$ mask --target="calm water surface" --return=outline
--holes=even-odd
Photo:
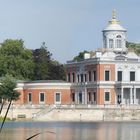
[[[32,139],[33,140],[140,140],[140,122],[88,122],[90,123],[84,122],[73,122],[69,123],[63,122],[24,122],[26,123],[20,122],[9,122],[5,123],[4,128],[1,134],[0,135],[0,140],[25,140],[29,137],[39,132],[43,132],[44,133]],[[57,134],[48,133],[44,131],[49,131],[54,132]]]

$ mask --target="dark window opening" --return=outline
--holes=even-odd
[[[91,75],[91,71],[87,72],[89,73],[89,81],[91,81],[92,80]]]
[[[105,71],[105,81],[109,81],[109,71]]]
[[[72,102],[75,102],[75,93],[72,93]]]
[[[96,73],[96,71],[93,71],[94,79],[95,82],[97,80],[96,76],[97,78]]]
[[[45,98],[44,93],[40,93],[40,102],[44,102]]]
[[[28,96],[28,101],[31,102],[32,100],[32,93],[29,93]]]
[[[72,73],[73,82],[75,82],[75,73]]]
[[[122,71],[118,71],[118,76],[117,74],[118,78],[117,76],[117,81],[122,81]]]
[[[68,73],[68,82],[70,82],[70,73]]]
[[[56,93],[56,102],[60,102],[60,93]]]
[[[130,81],[135,81],[135,73],[136,72],[132,71],[130,73]]]
[[[105,92],[105,101],[109,101],[110,100],[110,96],[109,92]]]
[[[78,83],[79,81],[79,75],[77,75]]]
[[[83,74],[81,74],[81,82],[83,82]]]

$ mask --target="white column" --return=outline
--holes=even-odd
[[[89,73],[87,73],[87,82],[89,82]]]
[[[79,93],[77,91],[75,95],[76,103],[79,104]]]
[[[130,104],[133,104],[133,93],[132,92],[133,88],[130,88]]]
[[[123,94],[123,86],[121,89],[121,104],[124,104],[123,97],[124,99]]]
[[[87,104],[87,89],[85,85],[85,95],[84,93],[85,97],[85,104]]]
[[[136,99],[137,101],[136,96],[136,89],[135,86],[133,90],[134,90],[133,93],[134,91],[133,95],[134,93],[134,104],[138,104],[137,103]]]
[[[79,82],[81,82],[81,74],[79,74]]]
[[[83,74],[83,82],[85,82],[85,74]]]

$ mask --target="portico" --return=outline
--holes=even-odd
[[[119,88],[116,90],[117,104],[121,104],[119,103],[126,105],[140,105],[140,87],[132,85],[131,86],[127,87],[129,86],[123,86],[120,88]]]

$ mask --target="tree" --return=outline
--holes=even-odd
[[[37,80],[44,80],[49,79],[49,65],[51,57],[52,54],[47,50],[47,48],[45,44],[45,43],[44,41],[39,49],[37,49],[33,50],[33,56],[35,65],[34,70],[34,79]]]
[[[1,81],[0,90],[0,96],[3,101],[3,103],[2,103],[0,112],[0,114],[3,108],[4,102],[7,101],[9,102],[9,104],[6,112],[2,123],[0,128],[0,132],[1,132],[6,118],[12,102],[13,100],[17,100],[19,98],[20,94],[21,93],[19,93],[15,90],[16,86],[16,83],[14,79],[10,75],[6,75]]]
[[[49,69],[49,79],[52,80],[66,80],[66,70],[65,66],[56,61],[51,61],[51,63]]]
[[[126,47],[129,49],[136,51],[134,52],[137,53],[139,56],[140,52],[140,43],[128,42],[127,40],[126,45]]]
[[[81,52],[76,56],[75,56],[73,60],[78,61],[85,59],[84,58],[84,54],[86,53],[90,53],[88,51],[84,50],[85,51]]]
[[[65,80],[65,67],[61,64],[58,63],[60,62],[51,59],[52,54],[48,50],[44,41],[39,49],[37,49],[33,50],[34,61],[35,65],[34,72],[34,80]]]
[[[18,79],[32,79],[33,77],[33,73],[34,65],[32,57],[32,51],[29,50],[24,47],[24,43],[23,40],[16,40],[8,39],[1,43],[0,52],[0,65],[3,67],[0,67],[0,77],[2,76],[6,76],[4,75],[9,74]]]
[[[6,76],[2,78],[0,88],[0,97],[2,101],[2,103],[0,113],[1,115],[2,108],[5,102],[7,101],[14,100],[18,100],[20,95],[20,93],[19,93],[15,90],[14,90],[16,87],[16,82],[12,76],[8,75],[6,75]]]

